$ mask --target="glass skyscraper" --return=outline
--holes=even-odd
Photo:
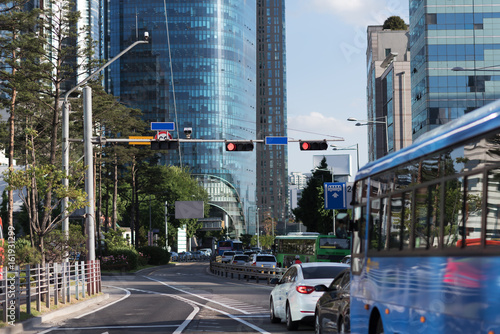
[[[172,134],[174,138],[184,138],[183,128],[192,127],[192,139],[221,140],[248,140],[256,138],[256,0],[176,0],[126,1],[108,0],[106,13],[109,42],[106,58],[110,59],[138,39],[142,39],[145,31],[149,33],[150,44],[137,46],[113,64],[106,79],[106,87],[110,93],[121,98],[123,102],[142,110],[144,120],[151,122],[175,122],[176,129]],[[245,232],[244,216],[249,206],[256,204],[256,152],[226,152],[222,142],[182,142],[178,150],[162,151],[162,162],[168,165],[188,166],[193,174],[198,176],[210,193],[212,207],[234,230],[231,236],[236,237]]]
[[[440,0],[410,0],[410,42],[412,82],[412,134],[414,139],[433,128],[459,117],[468,112],[500,98],[500,67],[496,68],[500,63],[500,0],[462,0],[458,1]],[[452,71],[454,67],[468,70]]]
[[[257,111],[256,115],[257,133],[257,138],[264,140],[266,136],[272,136],[287,137],[286,82],[286,48],[285,37],[286,33],[285,24],[285,0],[257,0]],[[289,215],[288,192],[288,169],[287,165],[288,155],[288,145],[257,145],[257,208],[251,208],[249,214],[250,221],[254,217],[252,209],[256,210],[261,225],[266,219],[271,218],[274,229],[281,233],[286,232],[286,224]],[[257,231],[252,223],[248,233],[254,233]]]

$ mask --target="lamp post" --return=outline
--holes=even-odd
[[[62,167],[65,177],[62,183],[67,190],[69,186],[69,181],[67,177],[69,174],[69,112],[68,99],[70,94],[80,87],[84,85],[96,75],[138,44],[145,44],[149,43],[148,39],[149,35],[145,31],[145,40],[141,41],[137,41],[132,44],[94,72],[71,89],[64,94],[64,98],[62,114]],[[69,217],[66,212],[68,205],[68,198],[64,197],[61,202],[62,220],[62,231],[66,238],[69,236]],[[88,250],[88,260],[95,260],[95,256],[94,233],[88,234],[88,241],[90,246]],[[87,215],[87,224],[90,225],[93,220],[94,213],[92,212]],[[86,176],[85,183],[93,183],[93,174],[90,179]],[[92,127],[90,126],[85,128],[86,133]],[[91,138],[91,132],[85,135]],[[89,153],[87,147],[85,150],[86,155]],[[92,171],[91,165],[87,168]],[[90,100],[91,96],[88,96],[88,100]],[[91,102],[92,101],[86,101],[86,103]]]
[[[388,143],[389,145],[388,132],[388,127],[387,116],[384,116],[384,121],[381,121],[377,120],[378,118],[374,120],[359,120],[353,117],[350,117],[346,120],[350,121],[359,122],[354,125],[356,126],[365,126],[375,124],[384,124],[385,126],[386,151],[386,155],[389,151],[389,148]],[[366,122],[364,123],[359,123],[361,122]]]
[[[356,150],[357,165],[357,169],[359,172],[359,147],[357,143],[346,147],[339,147],[335,145],[329,145],[331,146],[333,150]],[[353,146],[355,146],[355,148],[350,148]]]

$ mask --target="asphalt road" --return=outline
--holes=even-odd
[[[269,320],[268,300],[272,287],[263,282],[259,283],[215,276],[208,272],[208,263],[183,263],[149,269],[135,275],[121,276],[103,276],[103,292],[108,293],[110,298],[87,309],[76,313],[65,315],[38,326],[32,333],[80,333],[84,334],[149,333],[288,333],[284,324],[271,324]],[[312,333],[314,328],[309,325],[300,325],[298,333]]]

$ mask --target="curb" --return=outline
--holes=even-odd
[[[8,326],[0,329],[0,334],[5,334],[22,333],[26,331],[33,330],[34,327],[44,322],[47,322],[55,318],[76,312],[86,308],[90,305],[103,301],[109,298],[109,294],[105,294],[93,298],[73,305],[69,305],[40,316],[38,317],[31,318],[22,322],[16,323],[15,326]]]

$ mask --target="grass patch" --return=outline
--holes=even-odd
[[[37,317],[46,314],[55,310],[63,308],[67,306],[77,304],[90,299],[94,298],[103,294],[102,292],[96,294],[92,296],[86,296],[84,299],[80,294],[80,298],[78,301],[73,294],[69,303],[63,304],[60,300],[58,305],[54,305],[54,299],[52,296],[50,303],[50,308],[47,308],[45,302],[42,302],[40,311],[36,311],[36,302],[31,304],[31,314],[28,314],[26,305],[20,305],[20,319],[16,319],[15,322],[16,324],[34,317]],[[0,320],[0,328],[9,326],[9,324],[4,322]],[[0,319],[3,319],[3,311],[4,310],[0,309]]]

